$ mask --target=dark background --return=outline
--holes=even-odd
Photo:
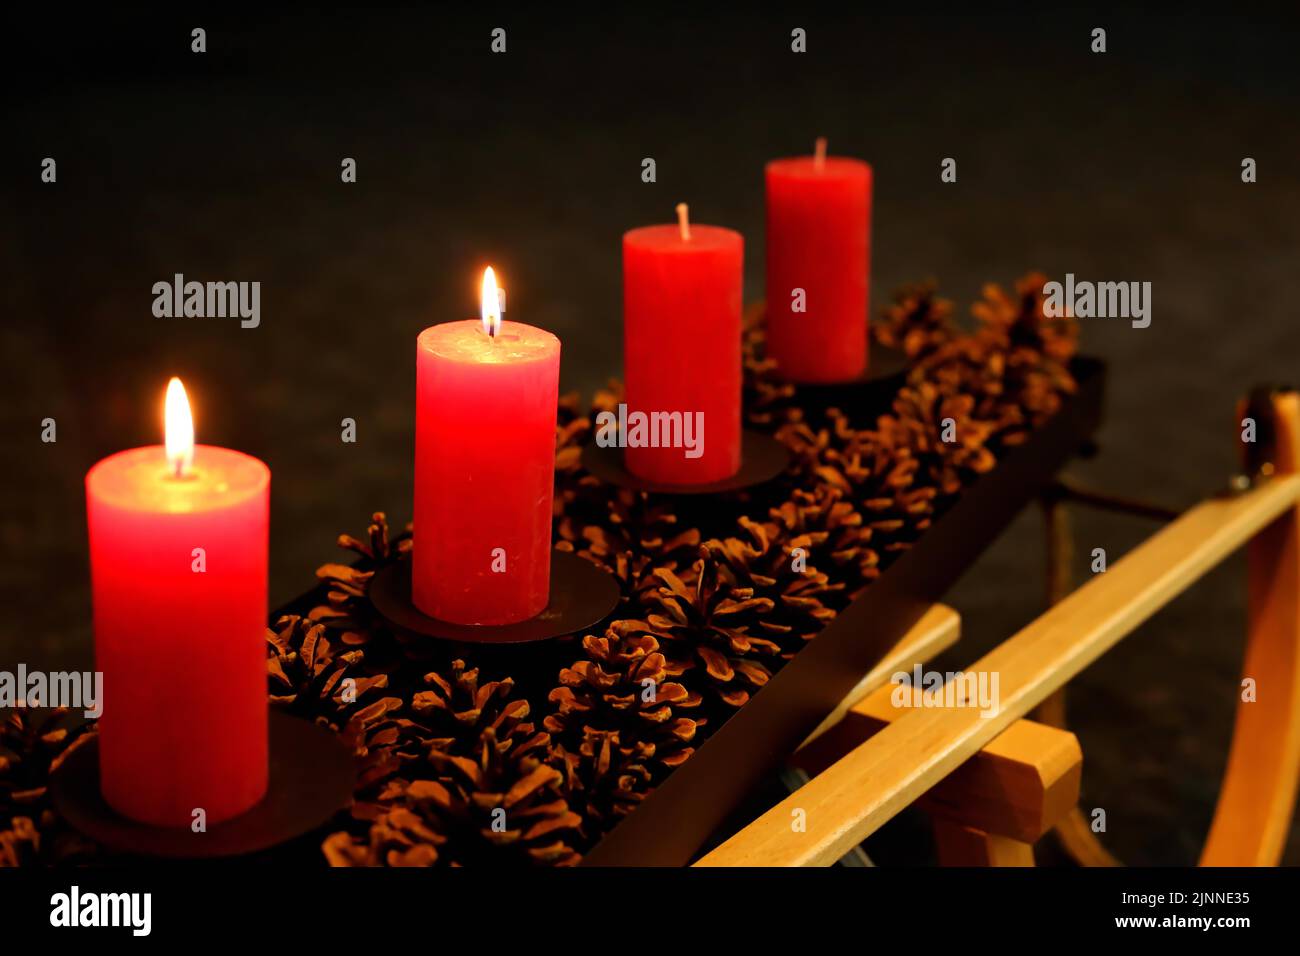
[[[102,455],[159,440],[165,379],[180,374],[194,399],[199,440],[259,455],[273,468],[271,604],[307,588],[341,530],[362,533],[369,511],[384,508],[398,525],[410,517],[415,334],[428,324],[474,315],[481,266],[493,263],[509,293],[510,317],[555,331],[564,343],[562,386],[590,391],[620,371],[620,234],[629,227],[670,219],[675,202],[690,201],[695,220],[734,226],[747,236],[746,296],[762,295],[763,161],[809,150],[816,135],[875,166],[872,310],[899,284],[933,275],[964,312],[985,281],[1010,282],[1030,268],[1089,279],[1152,281],[1153,323],[1143,331],[1116,320],[1084,320],[1084,347],[1111,362],[1111,383],[1101,455],[1073,471],[1096,486],[1184,505],[1221,486],[1235,464],[1233,401],[1256,381],[1296,381],[1295,273],[1300,244],[1300,143],[1293,19],[1064,9],[841,17],[793,5],[781,14],[656,5],[592,12],[548,4],[545,8],[337,9],[281,14],[26,13],[6,24],[4,148],[0,157],[0,351],[4,355],[0,529],[4,555],[0,666],[85,667],[92,661],[82,479]],[[1084,805],[1108,810],[1107,845],[1129,863],[1191,864],[1208,825],[1230,734],[1244,630],[1242,563],[1223,566],[1071,685],[1071,715],[1085,751]],[[1044,586],[1040,518],[1030,509],[951,594],[966,634],[944,668],[964,666],[1038,613]],[[235,319],[155,319],[150,286],[178,271],[193,279],[262,281],[262,327],[243,331]],[[1144,521],[1079,513],[1078,548],[1105,547],[1112,562],[1153,529]],[[1092,27],[1107,27],[1109,53],[1089,53]],[[507,28],[508,54],[489,54],[489,32]],[[42,157],[58,160],[57,185],[39,183]],[[190,53],[191,27],[208,29],[208,53]],[[808,30],[808,54],[789,52],[792,27]],[[339,442],[342,417],[358,420],[358,444]],[[940,183],[940,159],[958,159],[958,183]],[[357,159],[358,184],[339,182],[341,158]],[[1258,160],[1259,183],[1240,182],[1242,157]],[[59,442],[41,444],[39,422],[55,417]],[[655,157],[659,182],[642,184],[640,162]],[[1294,832],[1287,860],[1300,863]]]

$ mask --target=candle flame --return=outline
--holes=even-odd
[[[501,325],[501,292],[497,285],[493,269],[489,266],[485,269],[482,286],[481,299],[481,318],[484,331],[494,337],[499,333]]]
[[[184,477],[191,469],[194,452],[194,432],[192,414],[186,393],[180,378],[171,377],[166,392],[164,413],[165,425],[165,451],[169,466],[176,477]]]

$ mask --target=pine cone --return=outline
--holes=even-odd
[[[557,519],[564,514],[567,502],[565,496],[568,486],[579,477],[582,470],[580,461],[582,449],[590,435],[592,424],[591,418],[582,413],[580,395],[575,391],[559,397],[558,404],[555,469],[556,475],[556,493],[554,497],[554,514]]]
[[[791,658],[835,617],[836,611],[822,602],[836,599],[844,589],[844,583],[832,583],[827,575],[809,563],[812,550],[827,543],[829,532],[819,531],[788,537],[779,523],[759,523],[742,516],[738,522],[746,536],[709,540],[703,547],[718,565],[722,576],[730,586],[746,590],[759,598],[771,601],[773,610],[757,619],[758,630],[779,644],[786,659]],[[861,534],[860,515],[857,532]]]
[[[453,756],[434,751],[430,755],[429,776],[411,781],[392,781],[387,796],[401,803],[378,817],[363,840],[338,832],[325,840],[322,850],[332,865],[447,865],[452,866],[575,865],[581,857],[567,842],[582,820],[569,808],[562,792],[563,774],[520,747],[503,749],[490,729],[483,733],[477,758]],[[543,753],[545,733],[536,735],[544,740],[533,748]]]
[[[333,563],[323,565],[317,569],[316,576],[327,588],[326,603],[313,608],[308,615],[310,621],[322,624],[332,632],[338,632],[342,643],[349,646],[360,646],[369,641],[381,623],[367,596],[370,581],[376,571],[398,561],[409,559],[413,539],[408,535],[395,542],[390,539],[390,531],[384,512],[374,512],[368,530],[368,540],[362,541],[345,533],[339,536],[337,544],[361,556],[355,566]]]
[[[861,543],[867,550],[861,553],[858,565],[860,578],[868,582],[878,577],[882,569],[897,553],[907,549],[932,523],[938,489],[919,478],[920,463],[914,455],[908,431],[891,418],[881,417],[876,430],[854,430],[841,418],[835,429],[836,440],[824,450],[816,475],[823,482],[843,494],[861,515],[866,533]]]
[[[416,692],[411,699],[411,710],[431,732],[435,740],[456,752],[467,753],[475,748],[483,731],[490,728],[503,740],[518,730],[529,709],[528,701],[514,696],[514,682],[511,678],[479,684],[479,668],[468,668],[464,660],[458,659],[450,663],[450,680],[435,671],[424,675],[424,683],[429,689]]]
[[[645,621],[616,621],[603,636],[587,635],[581,644],[587,657],[560,671],[560,685],[548,695],[553,708],[543,724],[554,740],[554,748],[588,820],[606,827],[636,807],[652,785],[693,754],[692,742],[702,721],[689,716],[701,706],[700,695],[669,679],[667,663]]]
[[[787,500],[770,510],[766,533],[784,538],[787,550],[802,549],[809,567],[834,569],[834,579],[842,585],[844,593],[833,602],[836,610],[841,609],[867,581],[878,575],[879,557],[872,545],[872,532],[862,514],[847,498],[846,490],[820,481],[810,490],[794,489]]]
[[[984,287],[981,300],[971,307],[979,325],[975,333],[957,340],[930,356],[916,372],[947,394],[969,394],[974,398],[973,417],[992,423],[990,445],[1011,446],[1025,442],[1031,430],[1060,409],[1061,396],[1075,392],[1076,386],[1068,366],[1077,349],[1078,325],[1071,317],[1049,318],[1043,312],[1045,276],[1033,272],[1017,281],[1014,299],[993,283]]]
[[[704,547],[685,581],[668,569],[655,570],[662,585],[652,599],[660,611],[649,615],[647,621],[667,659],[667,673],[672,677],[682,676],[687,687],[704,695],[706,701],[723,703],[726,709],[740,707],[750,699],[751,693],[765,685],[782,662],[780,645],[766,637],[751,633],[774,608],[772,598],[756,597],[752,588],[742,587],[720,576],[719,561]]]
[[[577,553],[610,571],[618,581],[625,605],[639,611],[647,592],[658,588],[659,583],[653,574],[655,567],[674,569],[693,560],[701,540],[699,529],[680,527],[672,500],[632,490],[605,486],[593,479],[581,503],[574,502],[575,515],[562,518],[558,526],[559,539]]]
[[[396,807],[378,815],[364,837],[356,837],[346,831],[334,832],[322,842],[322,852],[331,867],[388,866],[392,867],[433,866],[438,860],[439,850],[447,841],[446,837],[428,827],[419,815],[404,807]]]
[[[796,404],[796,387],[778,377],[776,361],[765,357],[766,338],[764,309],[759,305],[746,310],[742,338],[742,407],[745,423],[749,426],[765,431],[772,431],[784,425],[803,421],[803,412]]]
[[[873,325],[874,338],[882,345],[900,350],[911,360],[922,358],[953,340],[960,332],[952,322],[953,302],[937,297],[937,285],[932,279],[925,282],[903,287],[895,293],[893,303],[885,308],[881,320]]]
[[[785,424],[775,432],[775,437],[790,450],[791,464],[788,472],[798,486],[807,487],[813,485],[816,480],[815,471],[823,462],[824,456],[832,443],[831,432],[826,428],[814,429],[805,422]],[[831,410],[831,414],[836,414],[836,410]]]
[[[275,630],[267,629],[268,656],[267,663],[271,686],[271,702],[308,717],[321,718],[336,731],[347,722],[347,716],[363,698],[374,691],[388,687],[388,674],[366,675],[361,668],[365,652],[359,645],[343,650],[336,649],[329,640],[325,626],[296,615],[286,615],[277,621]],[[345,631],[336,637],[342,643],[355,639],[355,632]]]
[[[491,727],[483,732],[476,757],[467,758],[431,751],[431,761],[440,773],[438,780],[414,781],[406,795],[420,807],[436,815],[449,833],[448,853],[459,864],[510,862],[554,866],[575,865],[581,857],[571,845],[583,819],[569,807],[562,771],[548,764],[550,737],[544,731],[520,740],[521,734],[499,742]]]
[[[376,798],[366,804],[363,818],[373,821],[363,835],[333,834],[321,847],[333,864],[444,865],[570,865],[580,858],[571,843],[583,820],[569,808],[562,771],[547,764],[551,738],[528,721],[529,702],[512,697],[513,683],[510,679],[479,684],[479,674],[459,660],[452,662],[450,680],[437,672],[425,676],[430,689],[413,695],[411,706],[418,731],[386,735],[383,742],[400,750],[377,768],[373,782],[383,781]],[[419,742],[417,755],[401,749],[403,740]],[[403,774],[384,772],[396,762]]]
[[[617,404],[623,400],[621,383],[611,379],[606,388],[596,393],[589,413],[583,413],[581,398],[579,392],[571,392],[561,396],[558,402],[556,453],[556,493],[554,497],[556,518],[567,512],[566,506],[572,495],[573,486],[586,474],[580,463],[582,448],[591,439],[594,417],[601,411],[617,412]]]
[[[581,858],[569,844],[582,819],[570,810],[562,791],[563,773],[541,761],[547,735],[529,749],[517,747],[503,749],[490,728],[483,733],[479,753],[474,757],[460,757],[432,751],[417,780],[391,780],[383,794],[391,807],[377,816],[363,838],[342,832],[329,836],[321,848],[332,865],[435,865],[463,866],[574,865]]]
[[[424,675],[424,683],[431,689],[413,692],[408,702],[399,697],[386,697],[355,712],[342,734],[362,762],[357,785],[358,800],[352,814],[359,819],[373,819],[394,806],[393,795],[385,790],[393,779],[404,774],[409,766],[426,761],[430,752],[435,751],[466,755],[474,752],[484,732],[491,729],[499,741],[532,734],[532,725],[523,722],[529,711],[528,701],[514,697],[512,679],[479,684],[479,670],[466,668],[464,660],[451,661],[450,680],[435,672]]]
[[[98,849],[65,824],[54,810],[48,792],[48,777],[69,751],[93,735],[93,724],[77,721],[67,708],[35,709],[21,704],[0,714],[0,867],[77,862],[84,862],[96,855]]]
[[[973,415],[975,400],[970,394],[946,395],[927,381],[902,388],[894,400],[892,415],[880,418],[881,428],[901,432],[912,457],[919,463],[923,482],[932,483],[942,495],[954,495],[977,476],[992,470],[997,459],[987,445],[994,429],[992,424]]]
[[[385,697],[366,706],[353,714],[341,734],[341,738],[352,750],[357,758],[358,774],[354,789],[355,797],[351,812],[353,819],[361,821],[374,820],[393,808],[393,801],[385,796],[390,782],[401,777],[407,767],[419,763],[434,743],[432,734],[422,725],[404,715],[405,703],[400,697]]]
[[[1016,398],[1008,392],[1007,371],[1007,355],[1000,336],[981,332],[960,336],[936,350],[916,364],[909,375],[908,385],[915,388],[928,386],[944,396],[963,396],[973,400],[970,416],[988,424],[990,431],[989,445],[994,446],[1001,444],[1000,437],[1021,431],[1027,420],[1023,409]]]
[[[1010,353],[1023,352],[1025,359],[1037,363],[1065,365],[1077,351],[1078,329],[1076,320],[1070,316],[1048,317],[1044,311],[1045,298],[1043,289],[1048,277],[1032,271],[1016,281],[1014,298],[1008,295],[995,283],[986,284],[982,290],[982,298],[972,306],[971,313],[981,324],[982,330],[1002,338],[1004,350]]]
[[[26,816],[8,816],[0,819],[0,860],[0,868],[11,868],[28,865],[36,865],[39,861],[41,841],[39,831],[31,818]]]

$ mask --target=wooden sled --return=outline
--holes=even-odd
[[[1248,555],[1248,636],[1233,738],[1213,821],[1199,861],[1206,866],[1276,866],[1283,852],[1300,778],[1300,392],[1260,389],[1238,407],[1238,421],[1253,420],[1254,442],[1245,443],[1245,472],[1228,491],[1190,508],[1087,584],[1065,596],[1068,568],[1064,502],[1071,499],[1160,518],[1160,509],[1060,487],[1045,500],[1050,536],[1049,573],[1057,601],[1047,612],[965,670],[999,674],[1000,708],[987,717],[975,706],[896,706],[890,676],[929,659],[958,640],[960,619],[953,609],[936,605],[823,723],[793,757],[793,763],[811,775],[811,780],[697,861],[700,866],[812,866],[833,864],[908,805],[917,804],[932,816],[940,862],[951,865],[1033,866],[1035,843],[1053,830],[1076,862],[1097,865],[1114,864],[1077,807],[1083,756],[1077,738],[1063,727],[1063,692],[1067,682],[1244,544]]]

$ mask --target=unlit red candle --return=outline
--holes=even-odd
[[[690,223],[681,205],[678,224],[643,227],[626,232],[623,241],[624,295],[624,375],[627,419],[640,415],[650,424],[635,445],[629,441],[624,450],[625,466],[634,474],[653,481],[683,485],[708,483],[734,476],[741,464],[741,325],[743,262],[743,237],[727,228]],[[688,415],[703,425],[699,457],[688,457],[684,441]]]
[[[868,363],[868,307],[872,173],[870,165],[856,159],[824,156],[825,142],[820,140],[814,156],[775,160],[766,165],[766,292],[767,356],[776,361],[779,374],[791,382],[817,383],[848,381],[865,374]]]
[[[265,794],[268,776],[266,646],[269,470],[263,462],[236,451],[194,444],[189,410],[179,380],[172,380],[167,399],[167,444],[123,451],[98,462],[86,476],[96,665],[103,675],[103,712],[98,724],[101,792],[109,805],[124,816],[156,826],[192,827],[198,819],[210,826],[252,808]]]
[[[501,625],[533,618],[545,608],[549,597],[552,508],[560,351],[560,341],[549,332],[517,322],[502,322],[493,278],[489,269],[484,282],[482,319],[445,323],[425,329],[417,339],[416,459],[412,599],[418,609],[432,618],[460,624]]]

